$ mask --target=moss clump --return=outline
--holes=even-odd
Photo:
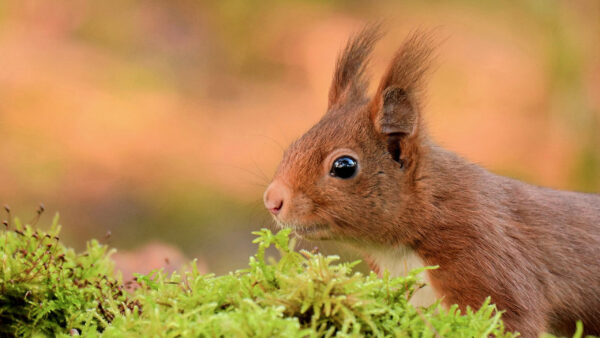
[[[461,314],[456,307],[444,311],[438,303],[428,307],[415,308],[407,301],[421,285],[415,271],[402,278],[378,277],[374,274],[365,275],[352,271],[356,263],[337,263],[338,257],[293,250],[286,230],[273,235],[268,229],[257,232],[258,253],[250,258],[249,267],[223,276],[201,274],[192,266],[188,271],[169,275],[159,271],[137,278],[138,289],[126,292],[121,282],[114,274],[108,248],[95,241],[90,242],[85,253],[78,254],[62,245],[58,240],[57,219],[48,234],[17,223],[16,230],[5,230],[0,237],[0,257],[2,264],[0,275],[0,335],[66,335],[78,333],[83,335],[112,337],[131,336],[275,336],[298,337],[394,336],[431,337],[438,336],[483,337],[489,336],[510,337],[515,335],[504,331],[500,315],[488,301],[478,310]],[[265,259],[265,249],[274,245],[280,253],[279,260]]]
[[[0,237],[0,336],[21,336],[44,335],[48,336],[68,332],[72,328],[86,331],[101,332],[116,316],[120,316],[129,311],[136,311],[140,308],[138,302],[124,290],[122,285],[113,275],[112,261],[108,257],[110,253],[107,247],[100,244],[96,241],[89,241],[86,252],[78,254],[59,243],[59,231],[58,220],[56,216],[50,231],[44,232],[22,225],[16,220],[14,229],[3,231]]]

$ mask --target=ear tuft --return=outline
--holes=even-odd
[[[329,107],[330,107],[348,100],[356,99],[360,99],[364,97],[364,93],[368,85],[364,75],[367,65],[369,56],[376,42],[381,36],[380,27],[378,23],[365,26],[358,34],[349,39],[346,46],[338,58],[334,75],[329,94]]]

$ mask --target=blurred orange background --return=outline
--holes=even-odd
[[[43,201],[49,213],[60,212],[64,242],[81,249],[88,238],[103,238],[109,229],[113,235],[104,241],[124,252],[153,241],[177,248],[188,258],[200,257],[207,270],[220,273],[244,266],[253,250],[250,231],[273,224],[262,206],[262,194],[286,146],[319,119],[326,107],[326,97],[336,55],[351,33],[358,31],[364,23],[382,20],[387,33],[374,52],[371,70],[374,84],[401,41],[410,29],[436,27],[446,42],[440,46],[437,69],[431,78],[426,113],[430,131],[440,144],[493,171],[539,185],[593,192],[600,192],[600,3],[596,0],[558,1],[536,0],[485,2],[471,0],[435,1],[327,1],[161,1],[121,0],[53,2],[17,0],[0,3],[0,200],[26,221],[34,215],[38,203]],[[47,224],[51,215],[45,215],[39,225]]]

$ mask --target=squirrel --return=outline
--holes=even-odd
[[[288,147],[264,196],[264,204],[280,227],[291,228],[299,237],[311,240],[334,240],[348,244],[362,253],[374,271],[388,269],[406,254],[414,254],[425,264],[439,268],[426,271],[428,281],[444,306],[457,304],[462,311],[479,308],[488,296],[502,313],[505,329],[518,332],[524,337],[537,337],[542,331],[569,336],[575,331],[577,321],[581,320],[586,334],[600,335],[600,195],[556,190],[532,185],[494,174],[435,144],[427,134],[422,113],[424,80],[429,71],[434,52],[434,34],[426,31],[413,31],[401,44],[373,96],[367,97],[366,66],[375,43],[382,35],[376,26],[367,26],[348,40],[347,44],[338,57],[328,97],[328,108],[321,120]]]

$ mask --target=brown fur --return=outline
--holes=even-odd
[[[366,99],[363,74],[369,53],[379,35],[376,28],[367,28],[350,41],[338,60],[329,98],[329,109],[322,119],[286,151],[272,183],[265,194],[265,203],[283,202],[275,218],[281,226],[292,227],[301,236],[311,239],[333,239],[348,243],[367,253],[372,249],[385,250],[403,247],[411,249],[428,265],[439,265],[438,269],[427,272],[431,285],[446,305],[457,303],[463,311],[468,305],[477,309],[488,295],[504,314],[503,319],[508,329],[519,331],[524,337],[534,337],[544,330],[566,335],[573,333],[575,320],[582,319],[586,333],[600,335],[600,196],[541,188],[493,174],[434,144],[427,135],[422,119],[421,91],[432,53],[429,35],[421,33],[412,34],[397,52],[373,99]],[[329,176],[332,161],[340,155],[350,155],[359,161],[359,173],[349,180]],[[369,264],[375,269],[380,269],[372,259]]]

